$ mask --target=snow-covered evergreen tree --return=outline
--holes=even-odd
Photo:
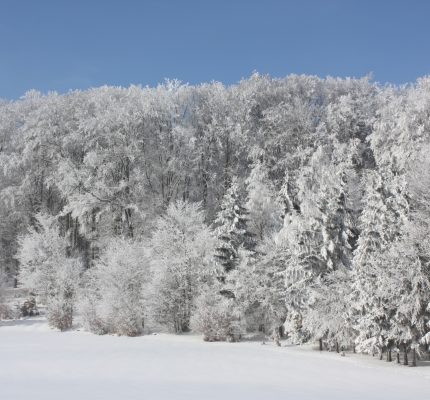
[[[253,251],[255,248],[255,241],[254,236],[249,230],[248,225],[249,221],[248,216],[248,212],[244,206],[244,202],[241,195],[238,180],[233,178],[231,184],[226,193],[221,203],[221,208],[215,221],[216,229],[216,233],[218,241],[215,254],[215,259],[221,267],[220,276],[221,280],[225,280],[225,275],[236,268],[240,261],[240,257],[239,252],[241,248],[248,251]]]
[[[322,291],[326,288],[317,288],[326,283],[324,276],[338,270],[347,270],[351,268],[352,260],[352,250],[355,245],[356,230],[350,195],[351,182],[354,178],[354,172],[350,160],[344,154],[342,146],[327,146],[318,149],[312,156],[309,165],[301,171],[296,183],[298,190],[295,201],[298,206],[291,206],[292,201],[288,191],[288,182],[284,186],[283,191],[287,211],[284,220],[284,237],[288,244],[290,256],[286,264],[285,278],[286,282],[286,301],[292,320],[287,320],[287,324],[298,341],[305,340],[309,337],[304,324],[305,320],[305,315],[313,306],[312,298],[318,295],[311,293],[315,290]],[[314,312],[313,317],[319,314]],[[321,319],[325,318],[321,313]]]
[[[280,331],[285,321],[287,314],[287,310],[285,298],[286,293],[285,286],[285,261],[288,256],[288,249],[284,247],[286,243],[278,232],[267,238],[259,247],[259,255],[253,262],[240,266],[237,272],[236,293],[237,300],[245,311],[245,317],[250,330],[262,330],[267,334],[272,336],[275,341],[279,340]]]
[[[390,275],[390,271],[394,267],[389,257],[391,247],[400,239],[403,226],[407,219],[408,205],[398,180],[395,176],[385,174],[385,183],[380,173],[375,171],[369,171],[366,177],[364,202],[365,206],[361,216],[361,233],[354,256],[354,262],[353,305],[357,312],[358,350],[370,352],[377,351],[381,352],[384,348],[393,346],[393,339],[390,335],[393,314],[396,312],[396,306],[390,304],[383,290]]]
[[[392,245],[386,255],[386,275],[375,295],[384,300],[385,308],[391,310],[388,333],[386,335],[389,347],[394,345],[407,352],[411,350],[419,352],[419,344],[429,330],[430,313],[428,307],[430,296],[430,270],[428,264],[419,257],[415,247],[408,238],[404,237],[402,241]]]

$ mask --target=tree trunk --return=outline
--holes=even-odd
[[[392,352],[390,347],[388,350],[387,348],[387,355],[386,360],[387,362],[391,362],[392,360]]]
[[[404,360],[403,365],[407,366],[408,364],[408,358],[407,347],[405,343],[404,345]]]
[[[279,336],[279,332],[278,328],[274,328],[273,335],[273,339],[275,344],[279,347],[281,347],[280,339]]]
[[[204,154],[202,151],[201,158],[201,178],[202,192],[203,210],[207,210],[208,189],[208,182],[209,178],[208,176],[206,164],[204,156]]]
[[[336,342],[336,352],[339,353],[339,345],[337,341]]]
[[[415,367],[417,366],[417,357],[416,350],[417,349],[413,348],[412,353],[412,365],[410,366]]]
[[[134,229],[132,219],[132,210],[129,208],[125,208],[124,211],[125,221],[126,229],[127,229],[126,233],[128,237],[133,238],[134,236]]]
[[[227,135],[225,143],[225,155],[224,176],[224,191],[226,191],[229,189],[231,182],[230,169],[230,165],[231,161],[230,160],[231,156],[230,151],[231,153],[230,143],[230,139],[228,135]]]
[[[399,364],[400,364],[400,351],[397,351],[396,356],[396,363]]]
[[[321,337],[319,340],[319,350],[322,351],[323,349],[323,345]]]
[[[279,334],[280,338],[284,338],[285,336],[285,327],[282,325],[281,325],[278,330],[279,330]]]
[[[383,348],[381,348],[379,356],[379,360],[382,360],[383,358]]]

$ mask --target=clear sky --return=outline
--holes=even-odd
[[[430,1],[422,0],[145,0],[0,0],[0,97],[13,99],[19,97],[32,88],[46,92],[50,90],[64,92],[70,89],[94,87],[105,84],[127,86],[131,83],[153,86],[167,78],[176,78],[188,83],[197,83],[215,80],[230,84],[250,75],[254,70],[279,77],[292,73],[360,77],[372,71],[375,81],[399,83],[409,82],[430,73]]]

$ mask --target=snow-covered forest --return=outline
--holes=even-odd
[[[207,341],[238,341],[247,333],[264,332],[278,343],[282,336],[294,343],[316,342],[323,348],[385,355],[389,360],[402,352],[402,362],[413,363],[429,349],[430,333],[430,77],[406,86],[382,86],[369,79],[343,79],[293,75],[280,79],[256,74],[229,87],[217,82],[193,86],[170,80],[156,87],[103,87],[64,94],[29,92],[20,100],[0,102],[0,304],[0,318],[16,317],[18,311],[8,307],[5,294],[12,286],[27,290],[29,298],[18,312],[30,314],[40,305],[46,306],[46,316],[51,326],[67,331],[77,315],[86,329],[97,334],[141,335],[148,329],[176,332],[199,331]]]

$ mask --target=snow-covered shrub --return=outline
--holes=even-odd
[[[190,330],[190,319],[195,308],[194,301],[198,293],[199,286],[211,279],[210,274],[211,267],[210,262],[214,246],[214,240],[211,232],[204,221],[204,216],[199,203],[190,203],[181,201],[169,206],[165,215],[159,218],[156,224],[156,228],[151,241],[151,268],[153,275],[152,290],[150,298],[151,315],[155,322],[166,326],[172,331],[179,333]]]
[[[378,337],[373,337],[365,339],[359,338],[356,342],[356,348],[355,350],[359,353],[367,354],[372,355],[376,354],[380,351],[381,347],[379,342]]]
[[[9,319],[13,319],[15,318],[15,314],[13,310],[8,304],[2,303],[0,305],[0,320],[2,319],[6,320]]]
[[[204,341],[239,341],[245,331],[246,325],[242,311],[234,298],[229,298],[222,295],[212,289],[208,289],[196,300],[196,310],[191,320],[192,329],[202,333]]]
[[[6,302],[6,298],[5,293],[7,285],[7,275],[0,270],[0,319],[9,319],[13,318],[14,314],[12,309],[10,307]]]
[[[80,298],[79,305],[79,309],[82,323],[85,329],[93,333],[98,335],[102,335],[108,333],[107,322],[103,318],[99,309],[99,304],[101,300],[99,295],[95,292],[97,291],[96,287],[89,284],[82,292]]]
[[[80,307],[84,326],[89,330],[97,334],[114,333],[119,335],[134,336],[142,334],[144,323],[144,287],[149,273],[144,249],[141,243],[118,238],[109,243],[94,268],[89,271],[86,277],[88,283],[83,292]]]
[[[0,304],[2,304],[5,300],[5,293],[7,280],[6,278],[6,274],[0,269]]]
[[[20,263],[19,283],[34,291],[47,306],[47,317],[51,326],[63,330],[70,328],[72,324],[76,293],[79,283],[82,270],[82,265],[79,260],[67,257],[67,239],[61,236],[55,217],[39,214],[37,218],[37,228],[31,228],[28,234],[20,237],[17,257]]]
[[[19,306],[19,312],[20,316],[25,317],[37,315],[39,314],[39,312],[37,308],[36,297],[32,296],[27,299],[20,305]]]
[[[72,326],[73,318],[73,305],[63,299],[56,297],[51,298],[47,305],[47,319],[50,326],[57,328],[63,331],[70,328]]]
[[[287,315],[286,320],[284,324],[285,331],[286,331],[290,342],[296,344],[306,343],[309,339],[309,334],[304,330],[303,323],[303,314],[295,310],[291,310]]]
[[[64,259],[61,268],[58,269],[56,277],[56,289],[53,289],[52,294],[48,297],[46,302],[47,310],[47,318],[50,326],[63,330],[69,329],[72,325],[76,299],[76,293],[78,288],[78,284],[82,267],[81,263],[77,260],[73,259]]]

